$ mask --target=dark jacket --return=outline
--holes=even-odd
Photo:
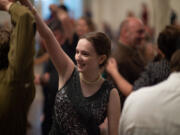
[[[143,59],[142,55],[139,50],[134,49],[122,44],[123,43],[118,43],[116,47],[112,50],[112,56],[116,59],[118,66],[118,70],[123,77],[129,82],[132,84],[133,84],[135,80],[139,78],[140,74],[144,71],[145,63],[144,59]],[[118,91],[120,96],[121,102],[121,108],[123,108],[123,105],[125,101],[126,97],[120,90]]]
[[[0,70],[0,134],[5,135],[25,135],[27,126],[27,116],[28,110],[31,104],[34,97],[35,91],[34,83],[33,82],[34,78],[33,67],[33,57],[35,53],[34,45],[35,27],[35,21],[33,16],[29,10],[23,6],[16,3],[13,3],[10,8],[9,12],[11,16],[11,21],[13,26],[13,30],[11,34],[10,45],[10,49],[8,55],[9,64],[7,69]]]
[[[118,64],[118,69],[119,71],[126,80],[132,84],[133,84],[135,80],[139,77],[141,72],[144,71],[145,63],[143,58],[141,54],[138,50],[134,49],[122,44],[123,43],[119,43],[116,48],[115,48],[113,52],[113,56],[116,60]]]

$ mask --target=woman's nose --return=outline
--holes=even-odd
[[[75,56],[76,60],[80,60],[81,58],[80,52],[79,54],[78,52]]]

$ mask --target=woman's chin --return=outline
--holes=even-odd
[[[77,67],[78,72],[83,72],[83,69],[79,67]]]

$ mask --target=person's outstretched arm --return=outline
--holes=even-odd
[[[11,132],[18,131],[13,134],[21,134],[25,131],[26,125],[26,118],[29,107],[34,97],[34,92],[35,92],[33,80],[34,79],[33,66],[33,60],[35,52],[34,42],[35,30],[36,32],[35,22],[34,18],[31,12],[28,8],[17,3],[13,3],[8,0],[0,0],[0,10],[3,10],[9,13],[11,17],[12,31],[9,43],[10,49],[8,53],[8,67],[6,70],[2,70],[2,73],[5,73],[4,79],[1,83],[0,92],[0,122],[2,119],[2,124],[5,119],[4,127],[6,128],[0,127],[4,130],[7,129],[7,124],[10,122],[9,129],[11,129],[13,124],[18,123]],[[18,126],[23,130],[14,130]],[[15,105],[17,111],[13,110]],[[0,129],[1,135],[4,132]],[[25,126],[21,126],[21,124],[24,125]],[[6,131],[10,133],[11,131]],[[20,118],[19,116],[23,116]],[[9,122],[7,121],[11,119]]]
[[[29,7],[32,11],[35,17],[36,22],[38,31],[39,31],[40,35],[44,40],[46,44],[45,45],[46,48],[57,70],[59,74],[59,78],[60,86],[58,87],[62,87],[62,86],[69,78],[73,71],[75,65],[74,64],[72,61],[66,54],[62,49],[60,45],[56,39],[52,32],[46,24],[42,19],[38,13],[33,7],[31,3],[27,0],[20,0],[22,4],[23,4]]]
[[[114,58],[110,58],[108,61],[108,63],[106,69],[106,70],[110,75],[116,84],[119,90],[126,96],[128,96],[132,91],[133,87],[128,81],[123,78],[125,77],[122,77],[118,70],[117,65],[117,63],[115,59]]]
[[[9,8],[9,12],[11,16],[11,22],[13,26],[10,42],[9,61],[9,69],[15,73],[14,76],[16,76],[16,79],[19,80],[23,79],[26,82],[32,81],[33,79],[33,61],[35,53],[35,35],[36,29],[35,20],[31,12],[28,8],[17,3],[13,3]]]
[[[11,22],[13,26],[12,32],[11,35],[10,42],[9,61],[9,69],[14,71],[13,75],[15,75],[17,80],[18,80],[17,76],[18,77],[23,77],[19,79],[23,79],[24,79],[23,73],[24,75],[26,72],[26,77],[24,78],[28,78],[27,72],[27,70],[31,70],[33,67],[33,57],[35,53],[34,46],[34,38],[36,29],[35,26],[35,21],[33,16],[31,12],[25,7],[19,4],[10,2],[7,0],[1,0],[0,3],[0,9],[9,12],[11,16]],[[33,79],[32,74],[31,77],[29,78]],[[33,74],[31,71],[28,71],[29,72],[30,72]]]

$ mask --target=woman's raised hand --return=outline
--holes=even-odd
[[[21,4],[26,6],[27,7],[32,11],[34,9],[33,6],[29,0],[18,0]]]

